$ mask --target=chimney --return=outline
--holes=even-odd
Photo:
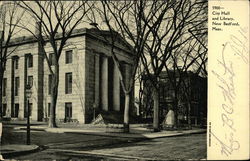
[[[43,55],[43,51],[44,43],[42,36],[41,23],[41,21],[37,21],[35,27],[35,34],[37,38],[38,44],[38,53],[39,55]]]
[[[90,26],[91,24],[91,28],[96,29],[98,29],[98,24],[94,22],[89,24]]]

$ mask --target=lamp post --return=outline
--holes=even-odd
[[[30,145],[30,111],[29,104],[29,100],[31,97],[32,93],[31,88],[32,90],[32,84],[28,84],[26,85],[26,89],[27,103],[27,138],[26,142],[27,140],[27,145]]]

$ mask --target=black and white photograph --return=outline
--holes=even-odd
[[[86,0],[70,1],[0,1],[0,128],[0,160],[170,160],[207,160],[208,81],[208,0],[130,0],[120,1],[108,0],[90,1]]]

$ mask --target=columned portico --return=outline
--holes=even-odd
[[[95,79],[95,102],[99,102],[100,100],[100,104],[101,110],[108,111],[114,110],[115,111],[119,111],[121,110],[120,105],[120,84],[119,71],[118,67],[114,64],[112,58],[110,57],[105,56],[101,55],[103,56],[95,56],[97,62],[100,58],[100,65],[99,67],[97,63],[95,66],[95,76],[97,79],[99,74],[100,80]],[[100,94],[99,98],[98,96],[99,92]]]

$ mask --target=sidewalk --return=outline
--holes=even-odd
[[[1,146],[0,151],[1,153],[0,154],[4,157],[2,158],[7,158],[12,157],[18,155],[22,155],[38,151],[39,150],[39,146],[35,145],[24,145],[12,144],[10,145],[5,145]]]

